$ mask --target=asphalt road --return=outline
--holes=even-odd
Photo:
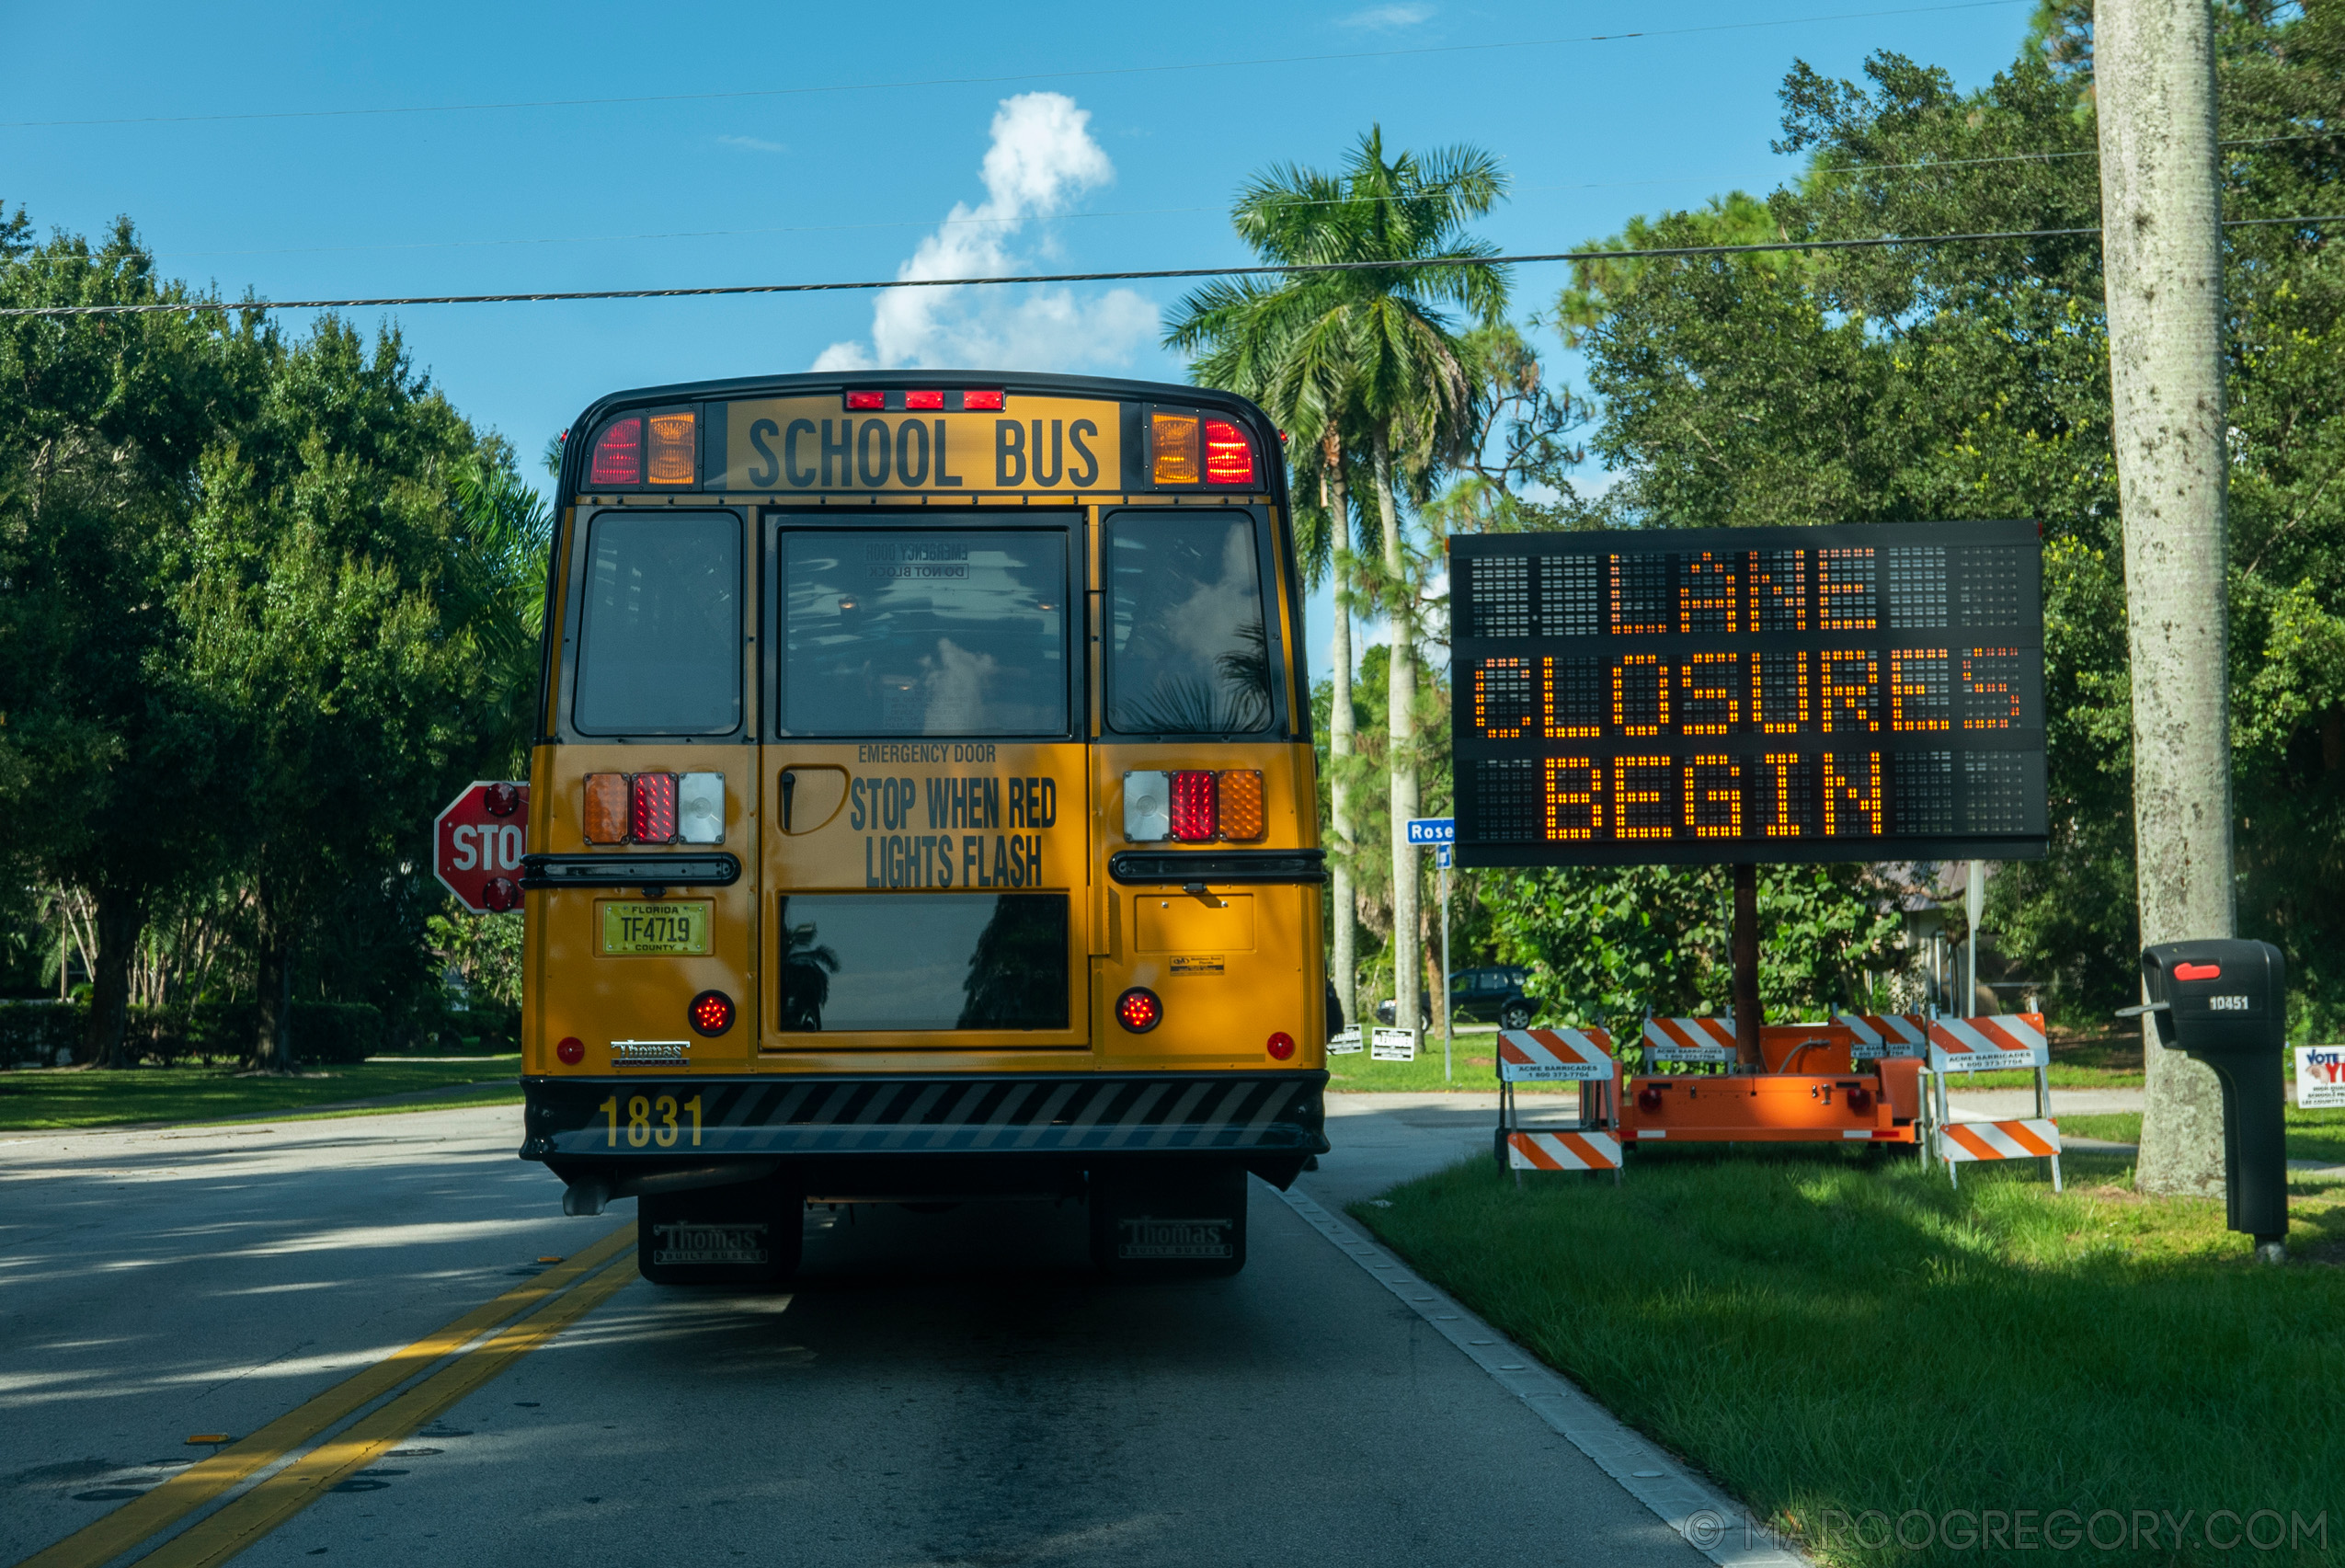
[[[740,1559],[813,1564],[1687,1564],[1705,1560],[1258,1183],[1247,1271],[1231,1280],[1145,1288],[1103,1285],[1086,1269],[1080,1209],[972,1205],[938,1216],[875,1208],[810,1214],[805,1273],[788,1294],[662,1289],[635,1279],[243,1550],[243,1563],[634,1563]],[[624,1225],[629,1204],[598,1219],[564,1219],[553,1179],[515,1159],[517,1107],[200,1129],[0,1138],[0,1562],[15,1562],[78,1531],[213,1451],[189,1435],[245,1436],[412,1342]],[[1336,1107],[1337,1152],[1308,1184],[1330,1208],[1488,1142],[1487,1114],[1397,1096]],[[120,1556],[180,1562],[197,1536]]]

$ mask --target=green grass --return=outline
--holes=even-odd
[[[2345,1109],[2301,1109],[2292,1105],[2285,1112],[2287,1158],[2345,1165]],[[2064,1133],[2131,1144],[2139,1143],[2142,1117],[2140,1112],[2086,1116],[2062,1116],[2057,1118]]]
[[[154,1122],[191,1122],[252,1114],[271,1115],[315,1105],[516,1077],[520,1064],[518,1053],[444,1061],[380,1060],[311,1070],[288,1077],[243,1073],[234,1069],[192,1066],[120,1070],[38,1070],[0,1073],[0,1130],[62,1128]],[[431,1108],[519,1099],[519,1088],[501,1086],[428,1103]]]
[[[1910,1159],[1870,1164],[1837,1148],[1755,1154],[1690,1150],[1634,1154],[1624,1183],[1536,1174],[1522,1187],[1481,1160],[1404,1185],[1352,1213],[1420,1269],[1640,1429],[1692,1460],[1834,1567],[2035,1561],[2003,1551],[1868,1549],[1852,1536],[1870,1510],[1895,1522],[1914,1509],[1935,1522],[1955,1509],[2053,1510],[2146,1509],[2322,1514],[2345,1548],[2345,1412],[2335,1373],[2345,1348],[2345,1185],[2309,1182],[2294,1187],[2291,1265],[2253,1265],[2248,1239],[2224,1231],[2220,1202],[2139,1198],[2123,1159],[2071,1155],[2066,1195],[2054,1195],[2034,1162],[1964,1168],[1961,1188]],[[2209,1549],[2154,1550],[2131,1539],[2111,1552],[2085,1542],[2042,1555],[2059,1563],[2232,1562]],[[2265,1564],[2329,1562],[2309,1544],[2236,1556]]]
[[[1496,1035],[1486,1032],[1458,1035],[1453,1043],[1453,1079],[1444,1082],[1441,1040],[1437,1032],[1420,1043],[1418,1059],[1412,1062],[1375,1061],[1365,1052],[1327,1058],[1332,1090],[1345,1092],[1403,1092],[1443,1091],[1494,1093],[1499,1086],[1495,1074]],[[1523,1093],[1576,1091],[1576,1083],[1517,1084]]]

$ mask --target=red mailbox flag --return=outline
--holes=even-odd
[[[520,878],[525,842],[529,785],[523,783],[474,782],[436,818],[434,867],[440,880],[460,902],[474,912],[504,912],[520,906]]]

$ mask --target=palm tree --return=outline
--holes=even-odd
[[[1263,259],[1273,263],[1401,263],[1209,284],[1187,297],[1165,344],[1197,355],[1195,378],[1255,396],[1298,440],[1323,452],[1332,518],[1349,514],[1344,459],[1364,444],[1381,532],[1380,570],[1364,573],[1392,628],[1389,724],[1396,1002],[1404,1026],[1419,1013],[1418,850],[1407,843],[1405,821],[1421,808],[1414,715],[1416,606],[1399,513],[1395,470],[1421,474],[1451,458],[1470,424],[1471,387],[1445,305],[1460,308],[1481,324],[1501,320],[1508,295],[1505,270],[1482,260],[1495,250],[1465,231],[1503,196],[1506,180],[1491,154],[1465,146],[1387,157],[1379,128],[1371,126],[1337,175],[1282,164],[1255,177],[1241,194],[1232,217],[1239,233]],[[1335,714],[1349,754],[1349,626],[1338,584]],[[1336,837],[1344,840],[1347,812],[1337,807]]]

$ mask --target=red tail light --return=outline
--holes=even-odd
[[[1123,993],[1116,1001],[1115,1010],[1119,1022],[1129,1033],[1143,1034],[1152,1030],[1161,1020],[1162,1007],[1159,998],[1146,988],[1133,987]]]
[[[727,1032],[734,1023],[735,1006],[731,999],[721,991],[712,990],[701,992],[693,998],[688,1008],[688,1021],[695,1032],[704,1036],[718,1036]]]
[[[999,411],[1004,408],[1004,393],[998,389],[982,390],[966,390],[963,395],[963,409],[972,411]]]
[[[605,426],[596,438],[589,466],[589,483],[596,486],[631,486],[642,483],[643,464],[643,419],[638,416],[615,420]]]
[[[1171,827],[1173,839],[1189,841],[1211,841],[1218,836],[1218,794],[1216,774],[1210,771],[1184,770],[1172,773]]]
[[[1212,486],[1243,486],[1254,483],[1254,460],[1251,444],[1242,429],[1232,421],[1210,418],[1204,421],[1205,482]]]
[[[556,1046],[556,1055],[560,1061],[566,1065],[575,1066],[582,1062],[585,1055],[585,1047],[583,1042],[576,1036],[566,1036]]]
[[[904,406],[909,410],[941,410],[944,407],[944,395],[942,390],[913,390],[906,392]]]
[[[1847,1110],[1859,1115],[1870,1114],[1874,1104],[1874,1094],[1868,1089],[1860,1085],[1848,1088],[1845,1096]]]
[[[1269,1037],[1266,1047],[1269,1055],[1272,1059],[1282,1061],[1290,1059],[1295,1055],[1296,1046],[1293,1037],[1284,1031],[1273,1033]]]
[[[880,410],[885,408],[885,392],[874,390],[848,391],[845,395],[845,406],[850,410]]]
[[[677,776],[667,773],[645,773],[633,776],[629,837],[638,843],[675,842],[677,836]]]
[[[1648,1085],[1639,1089],[1636,1099],[1639,1109],[1645,1114],[1658,1114],[1663,1103],[1663,1092],[1656,1087]]]

